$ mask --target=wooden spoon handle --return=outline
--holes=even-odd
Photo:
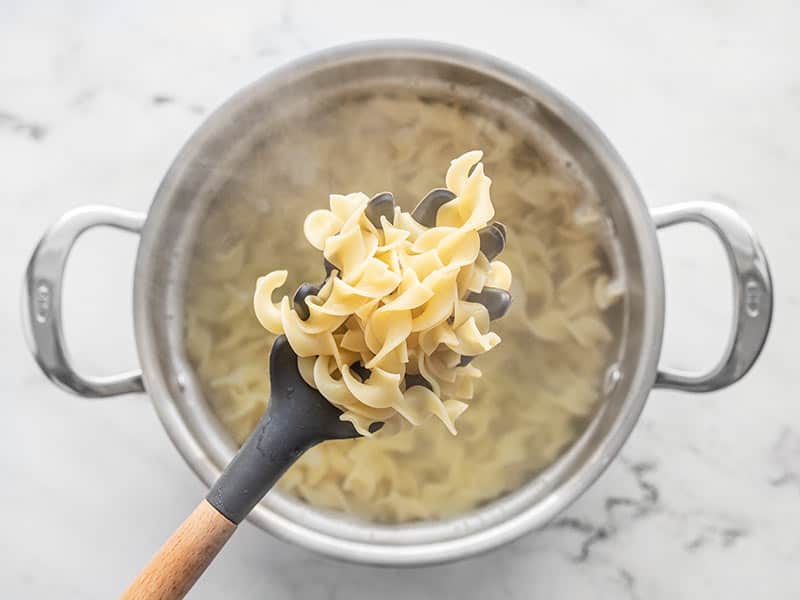
[[[204,499],[160,549],[121,596],[121,600],[177,600],[183,598],[213,560],[236,529],[236,525],[227,519]]]

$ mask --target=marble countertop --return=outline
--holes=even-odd
[[[76,1],[68,3],[6,0],[0,7],[0,196],[5,215],[0,224],[0,357],[0,451],[1,506],[0,587],[5,598],[113,598],[200,497],[203,488],[173,448],[144,395],[89,402],[59,391],[40,374],[25,348],[19,320],[19,286],[27,258],[43,229],[68,208],[96,202],[145,211],[161,178],[185,138],[231,93],[287,59],[333,44],[369,38],[420,37],[469,45],[524,66],[572,98],[599,123],[631,166],[651,206],[689,200],[717,200],[739,211],[760,235],[768,253],[777,290],[774,328],[758,365],[742,382],[726,390],[702,396],[660,390],[653,392],[639,424],[616,463],[556,524],[485,556],[445,566],[407,571],[343,565],[276,540],[245,524],[190,597],[197,598],[397,599],[414,598],[628,598],[633,599],[748,598],[760,592],[772,599],[798,598],[800,587],[800,387],[796,373],[800,315],[798,167],[800,163],[800,5],[792,2],[611,2],[496,2],[478,5],[410,0],[398,3],[285,1],[141,2]],[[77,365],[88,372],[107,373],[135,366],[130,296],[136,237],[96,230],[80,241],[67,270],[65,330]],[[689,225],[662,234],[669,303],[663,365],[697,368],[711,365],[724,347],[732,308],[723,251],[707,232]]]

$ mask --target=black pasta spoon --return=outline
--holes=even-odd
[[[205,498],[171,536],[121,596],[124,600],[174,600],[183,598],[213,560],[241,522],[284,473],[306,450],[323,441],[360,437],[350,422],[340,420],[341,412],[304,381],[298,370],[297,357],[284,335],[274,341],[269,359],[271,391],[268,408],[256,428],[218,478]],[[381,427],[376,422],[373,432]]]

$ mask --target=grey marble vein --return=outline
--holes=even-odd
[[[48,131],[47,127],[39,123],[34,122],[16,114],[0,111],[0,131],[4,130],[25,136],[35,141],[40,141],[47,135]]]
[[[599,522],[592,522],[569,516],[558,518],[546,528],[549,529],[567,529],[579,533],[582,537],[578,550],[572,557],[575,562],[580,563],[590,559],[592,551],[595,546],[613,538],[629,520],[642,518],[658,509],[659,493],[657,486],[646,477],[657,468],[656,463],[648,461],[638,462],[630,462],[622,457],[619,462],[624,465],[633,476],[637,486],[636,495],[628,496],[615,495],[606,497],[602,503],[604,510],[603,519]]]
[[[800,490],[800,436],[794,428],[785,427],[778,437],[770,452],[775,465],[775,473],[768,482],[773,486],[778,487],[790,485],[795,486]]]

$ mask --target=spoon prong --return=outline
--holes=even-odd
[[[486,257],[490,261],[494,260],[504,249],[506,242],[504,233],[506,228],[501,224],[496,222],[479,230],[480,250]]]
[[[304,281],[297,289],[293,297],[293,306],[301,320],[305,321],[309,318],[310,314],[309,308],[306,302],[306,298],[310,296],[316,296],[320,290],[320,286],[305,282]]]
[[[436,219],[439,208],[457,197],[452,191],[445,188],[437,188],[430,191],[417,205],[413,210],[411,215],[417,222],[426,227],[434,227],[436,224]]]
[[[382,192],[374,196],[369,202],[365,210],[365,215],[375,228],[382,229],[381,217],[385,217],[390,223],[394,220],[395,202],[392,192]]]
[[[507,290],[491,287],[485,287],[481,292],[475,293],[471,293],[465,298],[469,302],[473,302],[483,304],[488,311],[490,320],[494,320],[502,318],[507,312],[511,304],[511,295]]]

